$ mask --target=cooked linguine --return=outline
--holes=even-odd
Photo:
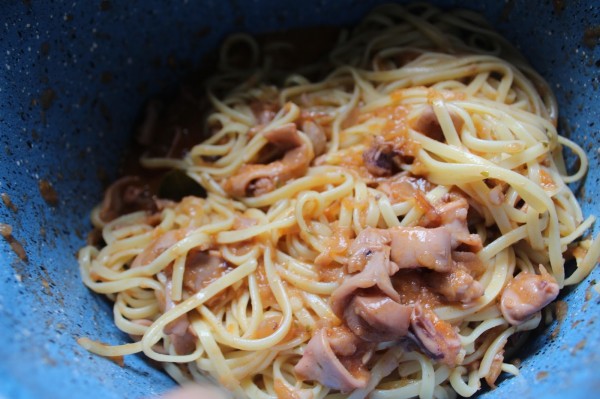
[[[341,35],[328,58],[318,64],[302,65],[282,78],[263,49],[248,35],[234,35],[223,44],[217,73],[206,84],[212,110],[206,119],[207,139],[194,145],[183,158],[144,156],[142,166],[182,170],[206,190],[206,197],[186,196],[178,202],[152,198],[150,207],[139,206],[139,178],[125,177],[110,187],[103,203],[92,212],[93,224],[102,231],[103,245],[83,247],[78,257],[85,285],[113,299],[115,324],[134,339],[132,343],[112,347],[83,338],[80,343],[95,354],[112,357],[140,352],[161,363],[178,383],[208,375],[237,396],[255,398],[388,398],[473,396],[485,381],[492,387],[502,371],[516,375],[519,369],[505,359],[542,322],[542,309],[556,298],[561,287],[581,282],[600,258],[599,242],[582,238],[595,219],[585,218],[568,184],[583,179],[589,162],[580,146],[557,134],[557,106],[550,88],[505,39],[489,28],[479,15],[466,11],[443,12],[435,7],[386,5],[373,11],[354,29]],[[566,147],[579,158],[579,170],[568,176],[562,152]],[[250,54],[243,69],[231,61],[240,45]],[[575,264],[573,273],[565,273],[566,260]]]

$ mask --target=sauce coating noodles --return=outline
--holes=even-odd
[[[473,396],[484,380],[493,387],[500,372],[519,373],[505,358],[542,320],[542,309],[557,296],[559,288],[578,283],[593,269],[600,255],[599,242],[581,238],[595,220],[585,217],[567,184],[582,179],[588,166],[586,154],[578,145],[556,133],[557,105],[550,88],[513,47],[476,14],[462,10],[447,12],[426,5],[385,5],[371,12],[357,27],[341,35],[325,62],[302,66],[282,77],[264,48],[248,35],[234,35],[223,43],[217,72],[206,84],[212,111],[206,119],[207,140],[197,144],[182,158],[143,157],[144,167],[179,169],[207,190],[206,198],[188,196],[178,201],[152,200],[152,211],[144,210],[133,180],[121,180],[92,213],[93,224],[102,231],[103,246],[87,246],[78,253],[82,279],[89,288],[114,300],[115,325],[134,339],[132,343],[112,347],[84,338],[79,342],[92,352],[111,358],[139,352],[163,364],[178,383],[210,376],[237,396],[256,398],[388,398]],[[568,176],[562,154],[565,146],[581,159],[578,172]],[[242,67],[232,61],[241,45],[249,55]],[[565,274],[565,259],[577,264],[573,273]],[[130,205],[127,212],[108,212],[124,202]]]

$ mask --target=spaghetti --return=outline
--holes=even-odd
[[[84,338],[79,343],[96,354],[112,357],[140,352],[161,363],[178,383],[210,376],[237,396],[255,398],[388,398],[473,396],[484,378],[492,387],[501,372],[517,374],[519,369],[504,360],[542,320],[541,310],[557,296],[559,288],[581,282],[600,258],[599,242],[581,238],[594,222],[594,216],[584,218],[578,203],[567,184],[584,178],[588,163],[582,148],[556,132],[557,104],[548,86],[505,39],[489,28],[479,15],[463,10],[444,12],[427,5],[387,5],[374,10],[353,31],[341,35],[326,62],[300,67],[281,80],[267,51],[246,35],[231,36],[222,47],[217,74],[208,83],[207,95],[213,109],[206,119],[207,138],[181,158],[143,157],[144,167],[180,169],[207,190],[207,197],[188,196],[176,202],[152,199],[152,212],[134,208],[110,213],[106,208],[140,195],[133,179],[119,181],[92,214],[93,224],[102,231],[103,245],[83,247],[78,256],[84,284],[114,300],[114,323],[135,342],[112,347]],[[568,176],[561,152],[568,147],[580,160],[579,171]],[[251,65],[240,68],[230,61],[239,45],[247,48]],[[575,272],[565,273],[565,260],[574,259]]]

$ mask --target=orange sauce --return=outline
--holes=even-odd
[[[432,223],[437,223],[439,220],[439,216],[435,208],[429,201],[425,196],[423,192],[416,189],[414,199],[415,197],[415,206],[420,209],[423,213],[424,220],[421,221],[426,225],[430,225]]]
[[[550,175],[546,170],[542,169],[541,168],[539,172],[540,178],[540,183],[542,187],[546,190],[551,191],[555,189],[556,189],[556,184]]]
[[[387,120],[383,128],[383,136],[386,141],[398,137],[407,138],[408,132],[408,127],[406,123],[406,118],[409,111],[403,106],[387,106],[375,111],[375,116],[387,118]]]
[[[281,320],[281,316],[271,316],[263,319],[252,336],[255,339],[259,339],[267,337],[273,334],[279,328]],[[290,329],[286,335],[279,343],[282,344],[291,340],[306,333],[306,330],[296,322],[294,320]]]
[[[227,247],[233,254],[237,256],[241,256],[247,253],[252,250],[253,247],[255,246],[254,239],[250,239],[252,240],[247,240],[230,244],[227,245]]]
[[[300,397],[297,392],[296,392],[292,389],[291,389],[284,383],[279,379],[275,379],[274,384],[274,389],[278,399],[300,399]]]
[[[28,263],[28,257],[26,252],[22,244],[12,235],[12,230],[13,232],[12,226],[6,224],[0,223],[0,234],[6,241],[10,246],[13,251],[19,258],[21,260]]]
[[[466,93],[462,92],[450,91],[446,90],[440,91],[432,89],[428,89],[428,95],[427,93],[428,102],[431,103],[436,100],[453,101],[464,101],[467,97]]]
[[[484,124],[482,119],[478,115],[474,115],[472,119],[474,124],[475,130],[477,133],[477,137],[484,139],[490,138],[494,137],[493,136],[489,128]]]
[[[338,223],[334,222],[332,225],[333,229],[333,235],[325,239],[325,250],[319,254],[318,259],[321,259],[314,262],[320,266],[327,265],[331,262],[333,257],[338,256],[343,256],[347,250],[350,244],[350,241],[353,236],[352,230],[348,228],[342,228],[338,227]]]
[[[404,99],[404,91],[403,89],[399,89],[394,91],[390,94],[390,98],[392,99],[392,102],[396,103],[396,104],[400,102]]]
[[[105,357],[121,367],[124,367],[124,356],[120,355],[121,356],[107,356]]]
[[[203,216],[205,212],[204,211],[204,200],[197,197],[189,196],[183,198],[178,206],[181,211],[186,214],[193,218],[199,218]]]
[[[268,317],[263,320],[259,325],[253,335],[253,338],[258,339],[266,337],[272,334],[276,331],[279,326],[279,323],[282,317]]]
[[[326,218],[331,222],[332,221],[337,220],[341,209],[341,202],[340,200],[336,200],[329,205],[329,206],[324,209],[323,213]]]
[[[42,197],[46,203],[52,206],[58,206],[58,195],[57,193],[49,181],[41,179],[38,183],[39,190]]]
[[[358,151],[354,149],[350,149],[348,150],[344,150],[339,154],[334,154],[328,159],[328,163],[346,167],[359,170],[364,165],[363,156],[363,151]]]
[[[255,272],[262,304],[264,308],[271,306],[276,304],[277,302],[273,294],[268,281],[264,267],[261,263],[257,268]]]
[[[415,198],[417,191],[422,196],[436,186],[424,179],[416,178],[418,179],[403,179],[405,178],[395,179],[392,178],[384,181],[376,188],[384,193],[385,193],[392,203],[397,203],[406,201]],[[425,200],[428,204],[428,199],[424,198],[414,200],[419,201]],[[429,209],[428,205],[424,205],[421,209]]]
[[[16,212],[18,211],[18,209],[11,200],[8,194],[4,193],[3,192],[0,196],[2,200],[6,207],[10,209],[11,211]]]
[[[333,236],[329,240],[327,246],[327,251],[332,255],[344,255],[350,246],[353,233],[352,229],[347,227],[338,227],[337,222],[333,228],[334,232]]]
[[[419,270],[402,270],[393,276],[393,282],[394,288],[400,293],[400,302],[404,304],[414,304],[418,303],[425,307],[433,309],[443,304],[441,298],[436,294],[430,291]]]
[[[321,282],[336,282],[341,281],[345,274],[345,269],[344,265],[340,265],[335,263],[327,266],[323,266],[318,268],[319,280]]]

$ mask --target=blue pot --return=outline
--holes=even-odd
[[[14,239],[23,244],[26,260],[19,258],[5,239],[0,242],[0,398],[136,398],[154,396],[174,386],[172,379],[139,356],[127,357],[125,367],[85,352],[75,341],[83,335],[115,344],[129,341],[113,324],[110,302],[86,289],[79,279],[76,251],[83,245],[90,226],[89,212],[102,196],[102,176],[114,179],[138,112],[145,98],[178,81],[188,70],[188,65],[201,65],[204,53],[215,48],[228,33],[239,31],[259,32],[311,25],[352,25],[379,1],[215,1],[22,1],[3,1],[0,24],[0,193],[7,193],[15,208],[0,204],[0,222],[12,225]],[[577,190],[585,213],[600,215],[599,131],[600,127],[600,44],[599,40],[600,6],[596,1],[569,2],[515,1],[501,2],[437,1],[444,7],[464,6],[483,13],[508,39],[515,43],[550,83],[560,102],[562,134],[571,135],[589,154],[591,165],[585,184]],[[600,393],[600,319],[600,296],[589,287],[600,275],[597,268],[584,282],[563,296],[569,308],[563,323],[554,322],[522,352],[521,376],[505,379],[496,390],[481,395],[487,398],[594,397]],[[46,187],[48,181],[57,195]]]

